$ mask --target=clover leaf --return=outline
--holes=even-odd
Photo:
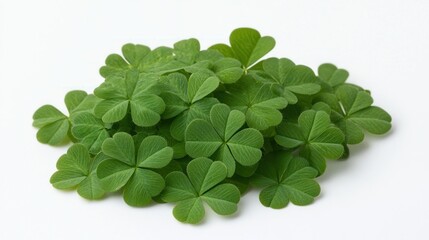
[[[110,137],[110,136],[102,120],[95,117],[92,113],[87,112],[83,112],[76,115],[72,120],[72,125],[71,132],[74,137],[82,144],[88,149],[91,154],[96,154],[100,152],[102,144],[104,140]]]
[[[328,104],[331,109],[331,119],[343,132],[345,136],[345,142],[348,144],[358,144],[364,140],[364,130],[370,133],[379,135],[384,134],[390,130],[391,126],[391,116],[385,111],[379,107],[373,105],[373,99],[369,93],[363,90],[360,90],[352,86],[344,85],[337,88],[335,94],[322,94],[318,99]]]
[[[113,76],[125,76],[129,70],[135,70],[142,73],[152,73],[161,74],[178,70],[184,67],[185,65],[179,61],[175,60],[174,55],[174,50],[167,47],[160,47],[151,51],[149,47],[142,45],[129,43],[124,45],[122,49],[123,58],[120,54],[112,54],[107,57],[105,61],[106,65],[100,68],[100,74],[106,78]]]
[[[289,104],[295,104],[299,101],[297,95],[313,95],[317,93],[321,90],[321,86],[319,85],[318,80],[313,71],[308,67],[301,65],[295,65],[291,60],[284,58],[280,59],[276,58],[270,58],[263,61],[263,73],[261,77],[266,80],[270,80],[276,84],[280,85],[283,90],[283,96],[285,97]]]
[[[257,30],[249,28],[239,28],[234,30],[231,34],[229,39],[231,47],[225,44],[217,44],[209,48],[212,49],[217,50],[222,53],[226,57],[232,57],[238,59],[247,70],[250,67],[274,48],[275,44],[275,40],[269,36],[263,36],[262,38],[260,34]]]
[[[218,161],[213,162],[211,159],[201,157],[193,160],[187,165],[187,175],[178,171],[168,174],[166,178],[166,186],[160,197],[166,202],[175,202],[177,203],[173,210],[174,217],[179,221],[187,223],[196,224],[200,222],[204,218],[205,212],[203,202],[207,203],[218,215],[229,215],[237,212],[237,205],[240,199],[240,192],[235,185],[228,183],[219,184],[227,177],[227,170],[225,165]]]
[[[226,92],[220,92],[217,96],[220,101],[228,105],[234,109],[242,111],[246,117],[246,122],[249,127],[260,130],[264,130],[272,126],[276,126],[281,123],[283,118],[282,113],[278,110],[287,107],[287,101],[282,97],[276,94],[271,84],[257,82],[252,76],[247,75],[234,84],[226,85]]]
[[[263,205],[272,208],[283,208],[291,202],[297,205],[308,205],[320,194],[320,188],[314,179],[324,173],[327,159],[345,158],[350,154],[349,145],[362,142],[366,133],[385,134],[391,127],[391,116],[374,104],[369,91],[347,82],[348,72],[328,63],[320,65],[316,75],[311,68],[297,64],[286,58],[263,58],[275,47],[275,39],[262,35],[255,29],[239,28],[230,33],[229,44],[217,44],[202,50],[199,40],[191,38],[176,42],[172,48],[162,46],[154,49],[138,44],[124,44],[121,54],[110,54],[99,71],[105,81],[90,94],[79,90],[68,92],[64,99],[67,114],[50,105],[41,106],[33,115],[33,125],[38,128],[37,138],[40,142],[55,145],[73,142],[67,153],[58,159],[57,170],[51,177],[52,186],[61,189],[76,189],[81,196],[88,199],[100,199],[105,193],[118,191],[129,206],[146,206],[153,200],[157,203],[174,202],[173,216],[180,221],[194,224],[203,221],[207,205],[220,215],[228,215],[236,212],[240,197],[252,184],[261,187],[260,200]]]
[[[344,140],[344,135],[341,130],[331,124],[329,116],[326,112],[322,111],[309,110],[302,112],[298,119],[298,124],[287,122],[282,123],[277,129],[277,134],[274,138],[277,143],[282,146],[289,149],[293,149],[301,147],[300,155],[308,159],[312,167],[316,168],[319,172],[320,175],[325,171],[326,165],[325,159],[338,159],[343,153],[344,149],[342,143]]]
[[[126,114],[130,111],[133,122],[139,126],[147,127],[152,126],[159,122],[161,118],[160,114],[162,114],[165,108],[165,105],[161,97],[159,97],[153,89],[155,88],[158,77],[155,75],[143,75],[139,78],[139,73],[135,71],[128,71],[125,77],[118,77],[118,76],[109,78],[94,91],[95,95],[103,100],[96,105],[94,112],[96,116],[106,123],[115,123],[125,118]]]
[[[212,74],[218,77],[221,82],[225,84],[230,84],[235,82],[239,80],[242,76],[244,72],[243,68],[241,67],[241,63],[237,60],[233,58],[225,58],[221,56],[218,58],[207,60],[200,61],[188,67],[185,67],[185,70],[190,73],[201,72],[207,72]]]
[[[37,133],[37,138],[39,142],[51,145],[59,145],[67,142],[69,139],[68,132],[69,134],[71,123],[70,125],[69,117],[53,106],[51,105],[45,105],[37,109],[33,116],[33,126],[41,129]],[[75,90],[67,93],[64,100],[66,106],[69,112],[70,118],[71,119],[78,113],[87,111],[91,112],[98,100],[95,96],[87,94],[85,91]]]
[[[152,198],[157,195],[163,190],[165,183],[161,175],[150,169],[159,169],[169,164],[173,156],[173,149],[167,146],[167,141],[163,138],[159,136],[149,136],[144,139],[139,146],[135,146],[132,136],[126,133],[117,133],[111,138],[105,140],[102,146],[102,150],[104,154],[112,158],[101,163],[97,169],[97,175],[103,187],[106,192],[113,192],[123,188],[123,197],[126,203],[131,206],[143,206],[149,204]],[[138,149],[136,155],[136,147]]]
[[[183,40],[175,43],[174,46],[174,53],[175,57],[178,61],[182,62],[187,65],[190,65],[194,63],[198,54],[200,51],[200,44],[198,40],[193,38],[191,39]]]
[[[161,95],[166,105],[165,111],[162,118],[167,119],[174,118],[170,126],[171,135],[176,139],[180,141],[184,139],[185,130],[188,124],[193,120],[199,118],[204,119],[208,119],[208,115],[212,106],[218,102],[218,100],[207,96],[213,92],[219,86],[219,79],[213,75],[203,72],[192,73],[188,81],[185,75],[178,73],[171,74],[161,80],[163,82],[166,89]]]
[[[347,78],[348,78],[349,74],[346,69],[338,69],[335,65],[328,63],[324,63],[326,64],[321,64],[318,68],[318,75],[320,79],[327,83],[332,87],[336,87],[346,82]]]
[[[95,158],[91,159],[90,155],[86,147],[81,144],[75,144],[70,147],[66,154],[62,155],[57,162],[57,167],[58,171],[53,174],[50,181],[53,186],[58,189],[69,189],[76,188],[79,195],[87,199],[99,199],[103,197],[105,193],[96,175],[97,166],[102,162],[106,160],[106,156],[100,153]]]
[[[318,174],[318,171],[311,167],[309,167],[307,160],[301,157],[297,157],[286,151],[278,151],[266,155],[262,161],[255,175],[252,179],[252,184],[263,189],[260,193],[259,197],[260,201],[264,206],[276,209],[284,208],[291,202],[296,205],[307,205],[313,202],[315,197],[317,197],[320,193],[320,187],[314,179]]]
[[[222,161],[227,166],[228,172],[228,177],[230,177],[235,173],[236,163],[237,162],[245,166],[255,165],[260,159],[262,155],[261,149],[264,141],[261,133],[257,129],[248,128],[240,130],[245,122],[245,117],[243,113],[237,110],[231,110],[226,104],[215,104],[210,111],[210,121],[199,119],[192,121],[189,125],[186,131],[186,144],[185,146],[187,154],[194,158],[199,157],[208,157],[212,156],[216,160]]]

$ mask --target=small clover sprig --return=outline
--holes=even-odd
[[[193,38],[176,42],[172,48],[164,46],[152,49],[144,45],[125,43],[120,54],[109,54],[99,74],[106,79],[91,94],[77,89],[67,93],[64,100],[68,114],[51,105],[45,105],[36,110],[33,116],[33,125],[39,129],[36,136],[39,142],[55,146],[72,143],[67,152],[58,159],[56,171],[49,180],[56,189],[75,189],[80,196],[90,200],[101,199],[113,192],[120,192],[126,204],[136,207],[147,207],[153,202],[174,204],[173,215],[178,221],[193,224],[201,223],[208,207],[220,215],[231,215],[240,210],[239,202],[242,195],[253,188],[261,189],[259,199],[262,205],[275,209],[285,208],[290,202],[296,205],[308,205],[316,200],[321,190],[316,178],[324,174],[327,160],[346,159],[350,153],[348,146],[363,142],[367,134],[386,134],[391,128],[392,117],[383,109],[373,105],[374,101],[369,91],[355,84],[347,83],[349,72],[329,63],[321,64],[316,73],[309,67],[296,64],[287,58],[262,58],[274,48],[275,40],[250,28],[239,28],[230,33],[229,44],[217,44],[202,50],[198,40]]]

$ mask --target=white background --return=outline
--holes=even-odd
[[[328,0],[271,1],[235,0],[190,1],[182,0],[122,1],[46,0],[0,0],[0,235],[0,239],[230,239],[429,239],[429,160],[426,153],[429,143],[428,119],[429,15],[429,2],[425,0],[362,0],[358,1]],[[92,202],[82,199],[74,192],[62,192],[54,189],[49,183],[50,176],[55,170],[55,161],[67,148],[54,148],[39,144],[35,138],[36,131],[31,125],[33,112],[43,104],[50,103],[64,110],[62,99],[66,92],[73,89],[93,90],[102,80],[97,71],[109,53],[118,52],[122,44],[130,42],[147,44],[152,47],[163,45],[171,46],[177,40],[194,37],[200,40],[204,48],[219,42],[227,42],[230,31],[241,26],[256,27],[262,34],[274,36],[278,44],[269,56],[287,57],[316,69],[319,63],[332,62],[350,71],[350,81],[371,90],[376,104],[386,109],[393,117],[393,130],[386,137],[368,137],[362,145],[352,148],[351,157],[348,161],[330,161],[325,175],[319,179],[323,190],[321,195],[313,205],[301,207],[291,205],[281,210],[266,209],[259,203],[257,191],[252,191],[242,198],[237,215],[226,218],[217,216],[209,211],[204,222],[197,227],[176,222],[171,213],[172,205],[168,204],[139,208],[128,207],[119,196],[111,196],[102,201]]]

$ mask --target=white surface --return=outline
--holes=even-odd
[[[424,0],[397,1],[393,0],[367,0],[355,1],[333,0],[267,1],[240,0],[194,1],[177,0],[129,1],[96,1],[0,0],[0,148],[1,152],[0,191],[0,239],[208,239],[378,239],[429,239],[428,174],[429,160],[426,153],[428,144],[428,79],[427,74],[429,50],[429,2]],[[260,30],[262,34],[274,36],[278,43],[271,56],[285,56],[316,69],[319,63],[332,62],[349,70],[351,74],[350,80],[371,90],[376,103],[392,113],[394,127],[390,135],[382,138],[368,137],[363,145],[352,149],[352,157],[346,162],[329,162],[327,173],[320,179],[322,194],[313,205],[305,207],[290,206],[281,210],[273,210],[263,207],[258,200],[256,190],[242,198],[237,216],[224,219],[209,212],[203,225],[192,226],[178,223],[171,214],[172,206],[168,204],[141,208],[130,208],[116,195],[99,202],[91,202],[81,199],[76,193],[56,191],[47,181],[55,169],[55,161],[66,150],[39,144],[35,139],[36,130],[31,127],[33,111],[43,104],[49,103],[64,109],[62,101],[64,94],[71,89],[93,90],[101,81],[98,71],[108,53],[118,52],[122,44],[129,42],[142,43],[152,46],[169,45],[180,39],[194,37],[200,39],[203,47],[219,42],[226,42],[231,30],[241,26],[249,26]]]

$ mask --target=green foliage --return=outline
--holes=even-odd
[[[252,183],[256,186],[263,188],[260,194],[260,201],[265,206],[277,209],[286,207],[289,201],[296,205],[307,205],[313,202],[314,198],[318,196],[320,192],[320,187],[314,179],[318,173],[314,168],[310,167],[306,159],[294,156],[291,153],[284,151],[274,152],[266,155],[255,175],[252,179]]]
[[[137,207],[149,205],[153,200],[158,203],[174,203],[173,216],[181,222],[196,224],[203,220],[207,206],[220,215],[230,215],[237,212],[241,195],[253,187],[260,188],[260,202],[265,206],[277,209],[285,207],[290,202],[296,205],[308,205],[320,195],[320,188],[315,179],[326,171],[326,160],[344,159],[354,152],[349,150],[348,145],[362,143],[366,134],[385,134],[390,130],[392,119],[387,112],[373,104],[373,99],[369,91],[347,82],[348,72],[329,63],[321,64],[316,73],[307,66],[298,65],[286,58],[261,59],[275,47],[274,39],[249,28],[238,28],[231,33],[228,44],[216,44],[208,49],[202,49],[198,40],[192,38],[176,42],[173,47],[159,47],[154,49],[138,44],[125,44],[120,54],[109,55],[99,73],[106,79],[91,94],[78,90],[67,93],[64,100],[67,114],[50,105],[41,106],[33,115],[33,126],[38,128],[37,137],[39,142],[51,145],[73,143],[65,154],[58,159],[56,171],[49,180],[55,188],[67,190],[74,189],[84,198],[92,200],[99,199],[111,192],[119,192],[128,205]]]
[[[162,199],[166,202],[176,202],[177,204],[173,210],[173,214],[178,221],[195,224],[200,222],[203,218],[205,213],[203,202],[206,202],[217,214],[224,215],[230,215],[237,211],[237,205],[240,199],[240,192],[237,187],[230,183],[224,183],[220,184],[227,176],[227,169],[224,164],[218,161],[214,162],[207,158],[201,157],[193,160],[188,164],[186,173],[175,171],[166,176],[166,186],[162,194]]]
[[[96,170],[98,166],[102,161],[106,160],[106,156],[102,153],[100,153],[92,159],[86,147],[81,144],[75,144],[70,147],[66,154],[60,157],[57,163],[57,167],[58,171],[53,174],[50,180],[51,184],[56,188],[61,189],[71,189],[76,188],[79,195],[87,199],[98,199],[104,196],[105,192],[102,187],[99,180],[96,175]]]
[[[244,166],[251,166],[256,164],[260,159],[262,155],[261,149],[264,141],[261,133],[255,129],[247,128],[240,130],[245,123],[245,117],[243,113],[237,110],[231,110],[226,104],[218,104],[213,106],[210,112],[210,121],[199,119],[192,121],[186,129],[186,153],[193,158],[202,157],[208,157],[213,156],[213,159],[221,161],[227,166],[228,172],[228,178],[234,175],[237,162]]]
[[[97,169],[97,175],[100,180],[101,184],[106,191],[111,192],[117,191],[123,188],[123,196],[126,203],[132,206],[143,206],[150,203],[152,198],[160,193],[163,189],[165,185],[163,177],[152,169],[161,169],[168,165],[173,156],[173,149],[167,146],[167,142],[164,138],[155,135],[144,138],[139,146],[136,146],[132,136],[126,133],[116,133],[113,137],[105,140],[102,147],[103,153],[112,158],[101,163]]]

